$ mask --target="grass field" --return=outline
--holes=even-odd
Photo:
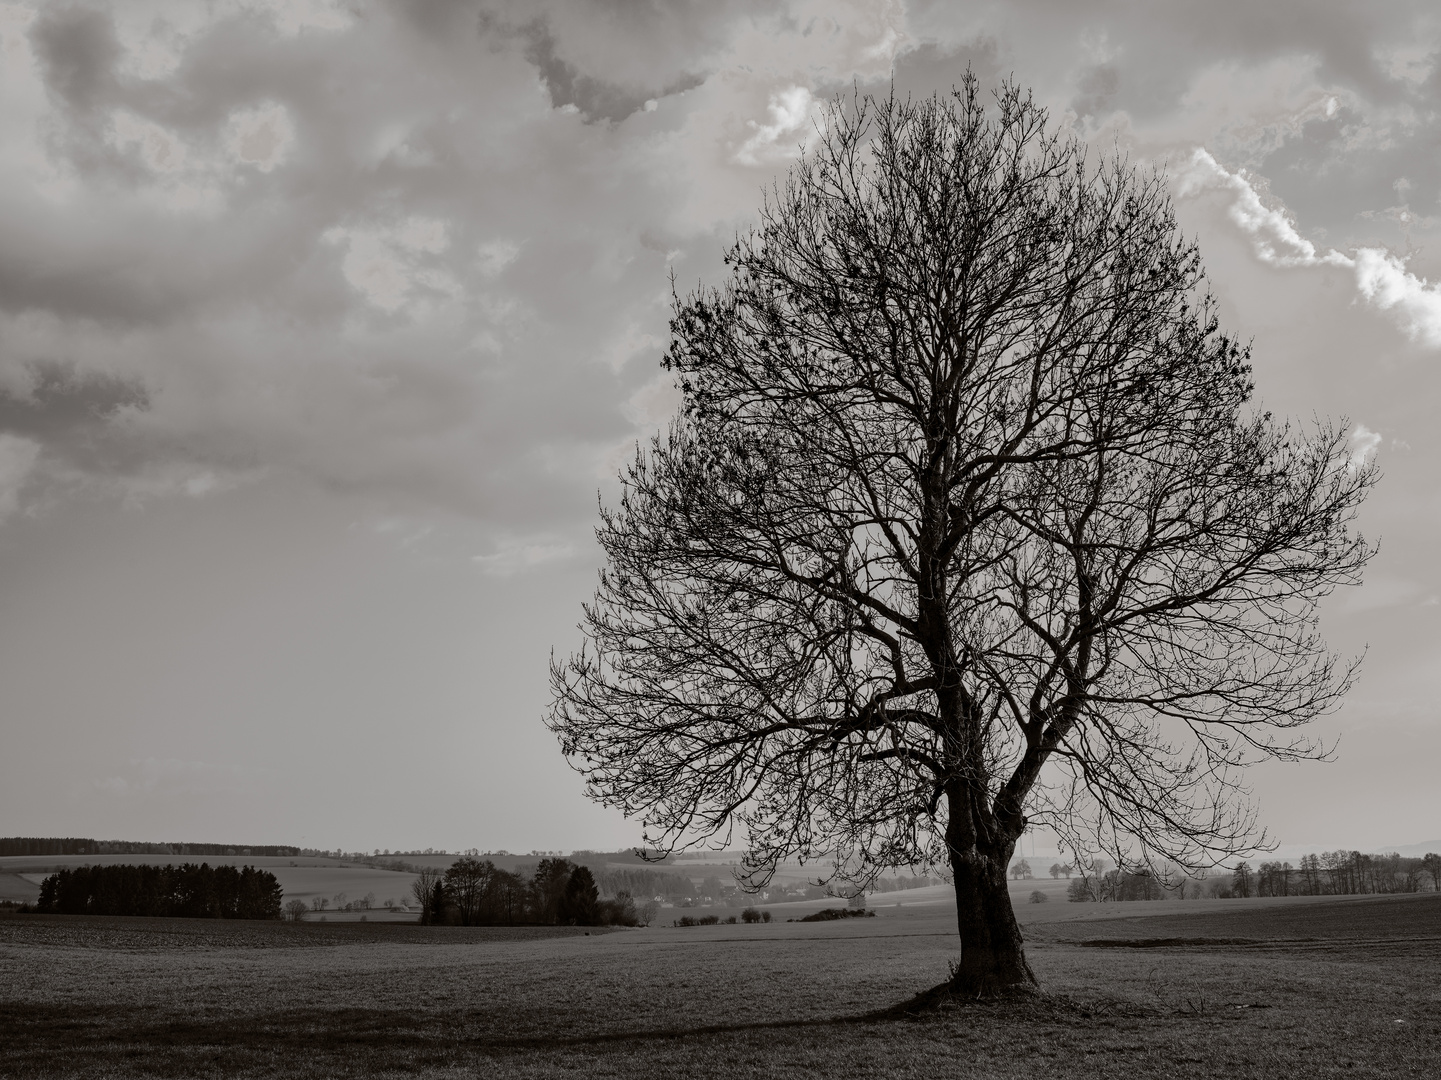
[[[0,900],[33,902],[38,898],[40,881],[49,874],[66,867],[115,864],[203,862],[212,865],[251,865],[274,874],[284,891],[286,900],[299,899],[309,904],[314,899],[323,897],[335,907],[341,906],[334,898],[341,893],[351,902],[373,893],[376,905],[383,905],[389,898],[401,903],[414,903],[409,891],[415,875],[351,864],[340,860],[312,857],[184,856],[118,855],[0,857]],[[335,919],[337,914],[327,911],[328,918]]]
[[[886,1010],[941,980],[956,952],[951,910],[942,905],[881,908],[877,918],[824,924],[789,923],[612,931],[470,929],[369,923],[285,924],[31,916],[0,917],[0,1075],[8,1077],[273,1076],[288,1077],[491,1076],[842,1077],[1383,1077],[1441,1075],[1441,896],[1417,896],[1260,904],[1236,902],[1023,906],[1031,961],[1048,994],[1040,1000],[1008,1005],[951,1005],[917,1016]]]

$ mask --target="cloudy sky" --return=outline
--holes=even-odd
[[[660,369],[672,272],[682,288],[719,277],[721,248],[754,217],[761,188],[788,165],[828,97],[850,87],[944,92],[970,64],[986,81],[1012,75],[1092,144],[1168,164],[1184,228],[1198,236],[1228,327],[1253,341],[1259,396],[1279,415],[1348,417],[1357,454],[1375,454],[1385,472],[1361,525],[1382,547],[1364,586],[1328,604],[1325,631],[1341,652],[1370,649],[1360,685],[1322,733],[1339,739],[1334,763],[1259,769],[1254,778],[1264,820],[1284,843],[1372,847],[1441,837],[1438,532],[1441,449],[1441,249],[1441,16],[1426,2],[1011,2],[664,0],[216,0],[0,6],[0,834],[207,840],[359,848],[573,848],[629,845],[638,830],[587,803],[541,722],[549,650],[568,650],[597,565],[589,529],[618,462],[674,405]]]

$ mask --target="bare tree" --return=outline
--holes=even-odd
[[[971,77],[948,99],[838,102],[811,151],[765,201],[759,226],[731,249],[729,283],[676,299],[667,363],[685,400],[682,414],[623,471],[620,506],[603,509],[597,535],[608,560],[583,621],[587,647],[553,669],[549,723],[597,799],[644,819],[647,844],[663,850],[746,831],[749,884],[762,887],[782,857],[834,858],[840,879],[855,883],[898,865],[945,865],[954,877],[962,955],[952,986],[972,996],[1034,985],[1005,881],[1017,839],[1030,822],[1053,827],[1072,850],[1209,865],[1257,839],[1236,770],[1256,759],[1318,754],[1292,731],[1335,704],[1351,677],[1315,634],[1314,605],[1337,584],[1356,581],[1370,549],[1347,528],[1375,473],[1350,457],[1342,430],[1294,431],[1252,406],[1247,350],[1218,329],[1197,250],[1179,235],[1163,179],[1113,158],[1089,163],[1082,145],[1049,130],[1045,113],[1016,87],[1002,87],[991,110]]]
[[[435,887],[442,882],[444,875],[443,871],[434,867],[422,867],[416,874],[411,886],[411,894],[421,909],[421,922],[428,922],[430,918]]]
[[[481,860],[471,855],[466,855],[455,861],[444,873],[442,880],[446,897],[455,905],[462,925],[466,926],[479,924],[496,874],[495,868],[491,860]]]
[[[285,904],[285,914],[288,921],[298,922],[303,921],[306,914],[310,909],[308,905],[303,901],[298,899],[293,899]]]

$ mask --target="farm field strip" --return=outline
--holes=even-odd
[[[1012,1077],[1046,1075],[1169,1077],[1187,1063],[1242,1076],[1425,1076],[1441,1043],[1441,939],[1419,931],[1441,925],[1441,898],[1431,895],[1260,908],[1201,902],[1209,917],[1117,915],[1034,926],[1027,955],[1051,997],[1030,1004],[949,1009],[908,1021],[877,1014],[941,980],[956,951],[951,914],[916,912],[839,922],[585,932],[575,928],[474,928],[363,924],[214,924],[204,920],[0,917],[0,1076],[466,1076],[653,1075],[823,1077],[847,1074]],[[1312,940],[1236,944],[1310,923]],[[1175,925],[1202,928],[1184,943],[1131,948],[1131,942],[1169,938]]]

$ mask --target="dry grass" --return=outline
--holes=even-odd
[[[1246,908],[1217,903],[1141,917],[1066,919],[1058,909],[1028,929],[1031,961],[1049,994],[1040,1000],[1002,1005],[949,1005],[913,1018],[883,1012],[942,978],[955,949],[949,915],[935,910],[836,923],[651,929],[600,935],[399,926],[210,924],[184,921],[15,917],[0,922],[0,1075],[20,1077],[259,1076],[597,1076],[774,1077],[895,1076],[956,1077],[1173,1077],[1197,1074],[1233,1077],[1432,1076],[1441,1073],[1441,898],[1427,895],[1378,901]]]

